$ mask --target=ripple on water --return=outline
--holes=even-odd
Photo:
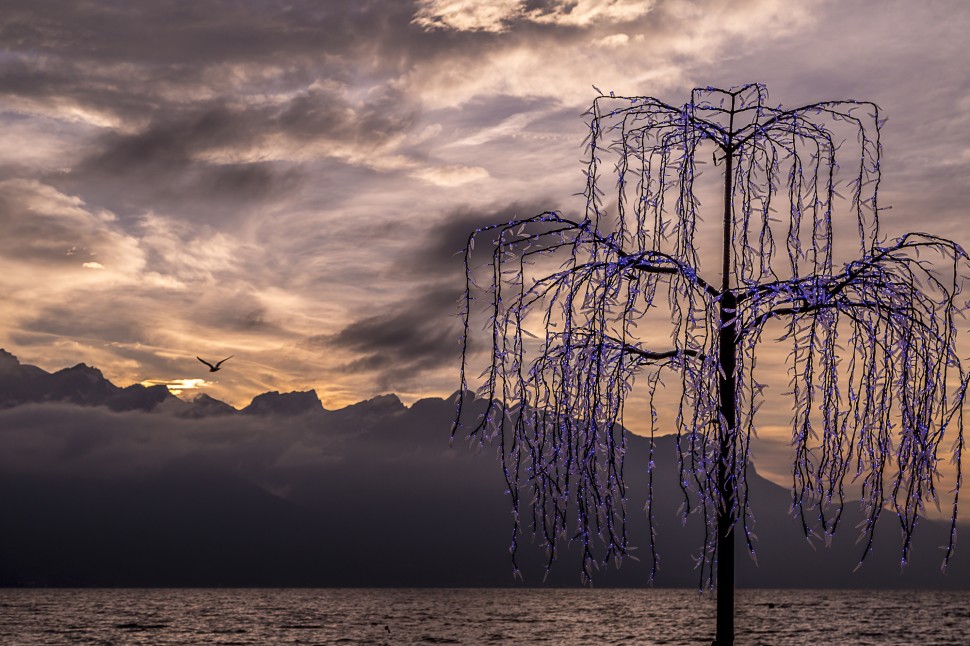
[[[0,589],[0,632],[5,642],[19,645],[116,643],[158,645],[207,643],[225,645],[321,643],[359,644],[406,643],[446,644],[517,643],[571,645],[588,644],[710,644],[715,605],[710,595],[690,590],[529,589],[265,590],[60,590]],[[832,591],[740,590],[737,599],[737,644],[885,644],[918,643],[922,646],[964,644],[970,629],[970,593],[926,591]]]

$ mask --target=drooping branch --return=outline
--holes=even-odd
[[[795,341],[790,357],[796,408],[791,431],[796,465],[793,471],[793,505],[808,536],[813,524],[806,516],[806,505],[813,507],[827,541],[834,534],[842,513],[844,497],[843,481],[850,470],[853,480],[862,477],[865,515],[863,558],[872,548],[872,531],[883,508],[890,502],[900,521],[904,539],[901,560],[908,560],[912,536],[925,499],[936,500],[938,447],[943,434],[958,413],[947,392],[966,379],[957,354],[953,307],[961,288],[960,269],[969,259],[961,247],[938,237],[909,234],[862,260],[848,263],[842,272],[776,282],[755,287],[743,298],[742,330],[758,338],[767,320],[788,318],[782,339]],[[929,251],[950,263],[944,279],[932,265],[917,255]],[[894,461],[898,464],[888,492],[884,489],[886,465]],[[871,429],[888,429],[898,427],[895,442],[889,435],[871,435]],[[848,332],[848,346],[836,342]],[[813,410],[825,410],[825,415],[813,415]]]
[[[598,97],[590,110],[584,217],[571,220],[554,211],[473,232],[466,249],[462,391],[472,359],[486,364],[477,393],[487,402],[484,416],[469,428],[471,438],[497,440],[514,508],[513,549],[526,526],[545,545],[550,567],[563,540],[580,541],[584,578],[596,565],[629,554],[622,464],[627,448],[622,425],[634,384],[642,384],[646,409],[636,410],[657,431],[656,399],[662,370],[679,374],[680,397],[675,420],[680,478],[688,512],[703,517],[706,537],[698,562],[702,584],[712,585],[718,514],[738,524],[753,553],[747,479],[756,414],[765,397],[754,366],[758,347],[771,320],[782,323],[792,377],[792,510],[810,536],[818,525],[828,541],[842,517],[846,481],[861,481],[866,518],[864,558],[883,507],[891,503],[904,532],[903,561],[924,502],[936,500],[943,442],[952,439],[954,459],[959,463],[963,444],[962,406],[969,380],[957,352],[955,318],[967,308],[960,298],[968,257],[956,243],[925,234],[908,234],[887,245],[879,231],[880,111],[872,102],[820,102],[794,109],[771,108],[763,85],[694,90],[688,103],[678,108],[650,97]],[[711,260],[699,251],[702,232],[700,165],[712,157],[723,173],[725,266],[718,282],[699,276]],[[722,379],[724,344],[734,345],[732,379]],[[471,320],[482,320],[489,348],[480,354]],[[531,520],[519,518],[523,493],[531,496]],[[734,401],[736,423],[730,424],[718,407]],[[958,473],[953,499],[953,523],[962,479]],[[608,201],[605,185],[616,186]],[[718,483],[731,483],[729,496]]]

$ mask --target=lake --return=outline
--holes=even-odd
[[[5,644],[551,644],[709,644],[713,636],[714,604],[711,594],[679,589],[489,589],[0,589],[0,640]],[[970,591],[774,590],[741,590],[737,591],[737,644],[921,644],[966,644],[970,630]]]

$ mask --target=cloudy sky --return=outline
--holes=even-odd
[[[616,0],[214,1],[4,0],[0,32],[0,346],[48,371],[86,361],[119,385],[155,380],[205,379],[204,392],[240,407],[262,391],[315,389],[329,409],[385,392],[397,392],[406,403],[427,395],[446,395],[457,388],[460,259],[455,255],[474,226],[555,208],[575,214],[581,206],[584,111],[600,90],[685,102],[692,87],[765,82],[774,102],[792,106],[827,99],[871,99],[885,111],[882,205],[893,205],[883,224],[889,236],[911,229],[931,231],[970,245],[970,80],[966,34],[970,32],[970,7],[961,0],[898,1],[760,0]],[[223,371],[210,377],[194,356],[216,359],[236,355]]]

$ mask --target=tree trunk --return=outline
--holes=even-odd
[[[723,421],[719,439],[717,473],[717,487],[720,498],[717,511],[716,567],[716,588],[717,600],[715,645],[730,646],[734,644],[734,594],[735,560],[732,510],[736,483],[732,480],[733,466],[727,462],[732,455],[733,440],[736,429],[736,403],[735,382],[737,333],[735,294],[730,290],[731,265],[732,217],[733,144],[729,136],[725,150],[725,166],[722,277],[720,308],[719,359],[720,376],[719,389],[719,412]]]
[[[736,426],[736,407],[735,386],[736,348],[735,299],[733,293],[726,291],[722,297],[719,365],[721,369],[719,413],[725,420],[719,443],[719,461],[717,467],[717,485],[721,500],[717,512],[717,567],[716,572],[717,612],[715,645],[720,646],[731,646],[734,642],[734,618],[735,538],[732,508],[736,493],[732,466],[729,462],[732,456],[733,436]]]

